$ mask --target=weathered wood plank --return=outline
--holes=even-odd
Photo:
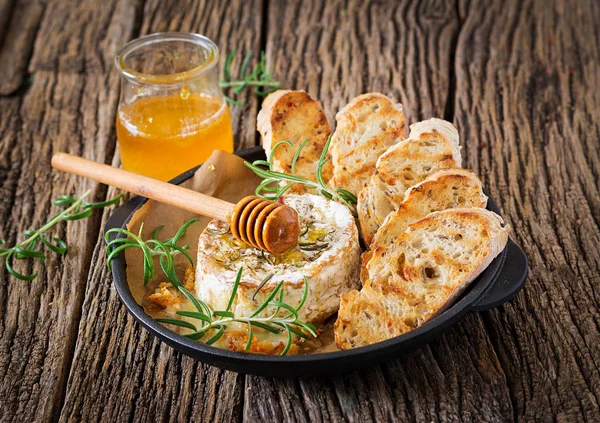
[[[515,230],[515,239],[526,248],[532,268],[526,291],[509,304],[494,311],[469,316],[454,329],[428,347],[386,365],[340,377],[285,380],[241,376],[195,363],[148,336],[125,312],[112,289],[97,231],[108,215],[59,229],[74,248],[66,259],[51,257],[38,280],[28,284],[9,279],[5,270],[0,268],[0,421],[47,421],[60,414],[63,421],[129,420],[134,421],[238,420],[257,421],[372,421],[376,420],[465,421],[547,420],[595,420],[600,396],[598,307],[600,198],[599,194],[600,40],[595,24],[600,18],[600,9],[595,2],[500,2],[483,7],[476,2],[461,1],[457,10],[447,2],[386,3],[330,3],[314,2],[273,2],[268,12],[267,41],[269,61],[286,88],[304,88],[322,100],[332,123],[335,112],[354,94],[379,89],[402,100],[410,123],[432,116],[456,115],[468,166],[479,172]],[[118,156],[112,156],[118,75],[112,67],[113,52],[133,35],[167,29],[204,32],[223,46],[259,51],[262,3],[239,6],[208,2],[171,5],[156,1],[143,8],[121,2],[95,9],[91,1],[74,5],[52,1],[42,21],[29,70],[35,75],[30,89],[0,102],[0,236],[13,243],[21,230],[37,225],[52,211],[50,200],[58,194],[91,188],[99,199],[106,191],[89,182],[50,173],[49,155],[59,149],[118,164]],[[245,110],[234,111],[238,147],[253,145],[256,101],[251,99]],[[456,63],[456,103],[452,94],[452,49],[460,30]],[[17,75],[25,75],[28,55]]]
[[[92,0],[84,0],[76,4],[62,1],[50,1],[47,6],[44,19],[41,23],[35,42],[35,47],[28,70],[33,74],[42,71],[55,71],[63,73],[80,73],[88,75],[96,74],[114,77],[117,73],[114,68],[114,57],[121,45],[139,30],[139,18],[142,6],[141,0],[125,2],[117,0],[107,0],[101,4]]]
[[[63,394],[63,387],[68,375],[69,361],[75,341],[77,317],[80,311],[93,245],[85,240],[96,235],[99,228],[97,217],[85,222],[79,222],[58,228],[58,234],[63,235],[71,246],[70,254],[64,259],[50,254],[43,267],[26,268],[19,264],[16,268],[23,271],[39,270],[39,277],[30,283],[10,278],[3,266],[0,272],[0,314],[2,318],[0,329],[0,408],[4,421],[23,421],[46,420],[55,413]],[[112,122],[102,122],[98,119],[116,99],[114,91],[112,99],[106,95],[107,87],[105,78],[87,78],[81,75],[59,75],[52,73],[37,74],[32,86],[22,101],[15,99],[9,110],[1,112],[3,117],[16,121],[15,133],[2,138],[2,150],[9,152],[3,162],[3,192],[1,234],[11,244],[22,237],[23,230],[40,227],[55,211],[50,201],[64,193],[80,194],[91,188],[95,197],[103,197],[106,189],[98,189],[96,184],[52,173],[50,166],[50,158],[53,151],[67,151],[100,161],[113,151],[114,144],[97,145],[95,137],[107,132]],[[105,104],[97,109],[83,106],[86,101]]]
[[[268,62],[273,65],[276,77],[283,81],[286,88],[304,89],[321,100],[332,125],[335,114],[352,96],[371,91],[381,91],[403,102],[409,124],[431,116],[444,117],[447,101],[451,101],[451,55],[460,24],[455,6],[447,2],[352,2],[345,7],[346,2],[276,2],[270,5],[267,38]],[[444,421],[448,420],[503,421],[511,419],[512,409],[504,375],[479,316],[469,316],[454,329],[428,347],[386,365],[336,378],[321,377],[293,382],[247,376],[244,416],[247,421],[371,421],[394,420]]]
[[[1,44],[7,29],[9,20],[11,16],[14,0],[0,0],[0,46]]]
[[[2,202],[0,208],[0,237],[6,238],[10,245],[21,239],[23,230],[40,227],[55,210],[50,201],[62,194],[81,194],[88,189],[92,190],[91,198],[105,198],[106,189],[91,182],[52,172],[49,159],[54,151],[66,151],[103,162],[112,157],[114,149],[114,113],[118,97],[118,79],[113,75],[89,75],[42,70],[35,73],[31,86],[19,96],[2,99],[0,134]],[[0,421],[48,421],[59,413],[63,397],[77,334],[77,326],[95,240],[99,230],[99,215],[87,221],[57,227],[57,234],[67,240],[72,248],[65,258],[50,254],[43,267],[36,266],[32,269],[19,264],[16,268],[22,271],[39,270],[39,278],[29,283],[10,278],[3,265],[0,274]],[[99,8],[98,13],[120,19],[115,8]],[[72,25],[87,26],[91,22],[71,21]],[[123,1],[121,11],[130,8]],[[99,34],[103,28],[95,28]]]
[[[336,112],[347,103],[348,99],[368,91],[382,91],[402,102],[408,119],[413,122],[434,116],[443,117],[448,91],[450,75],[448,71],[453,44],[458,32],[458,17],[453,5],[442,1],[410,2],[325,2],[315,0],[308,2],[275,2],[269,6],[269,19],[266,48],[269,62],[274,68],[276,77],[285,83],[284,88],[304,89],[321,100],[331,124],[335,124],[334,117]]]
[[[524,292],[508,305],[485,313],[485,322],[506,374],[517,420],[532,420],[597,421],[600,397],[600,321],[598,288],[600,284],[600,198],[599,193],[600,149],[600,41],[597,24],[600,19],[600,6],[595,1],[534,1],[512,2],[496,1],[483,8],[475,1],[461,6],[466,19],[459,41],[456,59],[456,121],[465,140],[467,163],[484,177],[484,183],[499,202],[508,221],[513,225],[515,239],[526,249],[531,270]]]
[[[33,45],[46,4],[47,0],[15,0],[14,3],[5,0],[0,2],[0,76],[0,95],[8,95],[13,93],[21,87],[25,81],[28,63],[33,49]]]
[[[241,419],[244,382],[244,376],[220,370],[194,361],[176,352],[152,337],[128,315],[112,287],[112,278],[106,267],[103,242],[100,238],[96,245],[84,301],[76,349],[60,421],[109,421],[116,420],[145,421],[233,421]],[[207,2],[171,3],[157,0],[146,3],[140,18],[140,32],[178,31],[203,33],[215,40],[225,52],[236,46],[242,53],[250,49],[258,55],[261,40],[247,36],[260,33],[262,1],[231,5],[217,1]],[[233,114],[238,116],[234,128],[239,141],[238,148],[255,144],[255,120],[257,101],[250,96],[244,100],[247,104],[245,110],[235,110]],[[118,165],[118,157],[114,157],[113,165]]]

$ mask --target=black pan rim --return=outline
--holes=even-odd
[[[321,367],[333,362],[353,360],[352,368],[364,367],[363,360],[374,358],[374,363],[382,361],[382,357],[392,358],[395,351],[401,354],[416,349],[435,338],[469,312],[486,293],[491,290],[498,275],[505,264],[508,246],[499,254],[479,277],[470,286],[457,302],[433,319],[412,331],[398,337],[370,345],[349,350],[292,356],[266,355],[232,351],[206,345],[200,342],[190,340],[169,330],[152,319],[134,299],[126,280],[126,266],[123,253],[112,262],[112,273],[116,289],[120,299],[127,309],[139,323],[152,333],[176,349],[192,357],[224,368],[243,367],[253,364],[299,364],[313,363]],[[115,227],[125,227],[134,213],[146,202],[146,198],[137,196],[132,198],[113,212],[105,227],[105,232]],[[170,183],[179,184],[190,178],[200,166],[196,166],[175,178]],[[235,153],[244,159],[263,152],[262,148],[257,147]],[[499,208],[490,196],[487,209],[499,213]],[[246,373],[264,374],[269,372],[250,370],[241,372]]]

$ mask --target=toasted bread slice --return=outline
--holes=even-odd
[[[369,93],[358,96],[336,114],[336,129],[332,139],[330,150],[333,166],[333,177],[330,184],[336,188],[343,188],[357,195],[373,173],[378,158],[388,148],[405,138],[405,119],[401,104],[396,104],[388,97],[379,93]]]
[[[421,219],[430,213],[452,208],[486,207],[488,197],[483,193],[482,184],[476,174],[469,170],[463,169],[444,169],[436,172],[420,183],[409,188],[397,210],[388,215],[375,235],[371,244],[371,250],[362,254],[362,261],[361,280],[365,283],[368,278],[365,271],[374,249],[379,248],[388,248],[400,234],[404,232],[409,224]]]
[[[318,162],[331,130],[321,105],[304,91],[277,90],[266,97],[257,118],[257,128],[262,138],[262,144],[268,158],[276,143],[285,140],[291,142],[293,146],[283,144],[277,147],[273,155],[273,170],[289,174],[294,156],[301,143],[306,139],[308,140],[301,152],[295,166],[295,174],[306,179],[316,182],[316,172]],[[332,166],[329,161],[323,168],[322,173],[326,183],[332,176]],[[301,184],[295,184],[290,190],[301,193],[306,191]]]
[[[449,122],[434,118],[411,125],[409,138],[389,148],[378,160],[376,166],[376,171],[359,194],[358,205],[358,212],[361,234],[366,244],[370,245],[374,235],[383,222],[386,216],[400,205],[408,188],[424,180],[432,173],[440,169],[461,167],[461,162],[458,130]]]
[[[360,292],[354,291],[341,295],[341,305],[335,325],[335,342],[340,348],[345,349],[366,345],[398,336],[412,330],[440,313],[453,303],[467,287],[491,262],[505,247],[510,229],[498,215],[485,209],[477,208],[460,208],[434,212],[412,224],[387,248],[379,247],[374,249],[372,257],[367,266],[369,280]]]

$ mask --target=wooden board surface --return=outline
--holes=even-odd
[[[312,1],[136,1],[78,2],[13,0],[0,3],[0,52],[0,237],[13,244],[23,230],[36,226],[52,211],[51,199],[63,193],[80,193],[90,188],[95,199],[115,195],[113,190],[50,171],[49,158],[54,151],[66,151],[118,166],[114,130],[119,78],[112,64],[114,54],[126,41],[143,34],[169,30],[202,32],[216,41],[223,51],[266,51],[268,63],[285,88],[302,88],[321,100],[332,125],[336,111],[355,95],[376,89],[403,102],[409,124],[435,115],[454,121],[459,128],[466,165],[479,173],[529,257],[531,272],[524,291],[508,304],[487,312],[467,316],[456,327],[425,348],[384,365],[342,376],[288,380],[239,375],[194,362],[152,338],[128,315],[118,299],[105,265],[101,229],[110,211],[58,229],[72,247],[67,258],[51,257],[35,282],[16,281],[0,266],[0,421],[409,421],[495,421],[528,420],[597,421],[600,396],[599,234],[600,112],[600,8],[596,1],[495,1],[485,5],[470,1],[372,2]],[[232,112],[237,149],[256,144],[255,120],[259,101],[249,94],[241,100],[247,105]]]
[[[527,252],[531,269],[525,291],[507,305],[483,314],[485,325],[501,363],[511,395],[514,415],[524,419],[541,420],[552,414],[560,421],[591,421],[599,419],[600,383],[600,291],[599,175],[600,171],[600,47],[596,20],[600,11],[599,2],[543,2],[525,1],[518,4],[499,4],[489,8],[469,8],[459,40],[456,56],[457,81],[456,122],[470,142],[464,144],[468,165],[484,176],[483,182],[497,200],[505,216],[514,229],[514,238]],[[476,48],[483,42],[491,44],[489,49]]]
[[[236,421],[242,416],[243,376],[204,365],[175,352],[140,328],[121,306],[115,291],[111,289],[112,279],[106,265],[103,240],[99,239],[95,245],[95,253],[79,328],[79,339],[87,338],[89,342],[77,344],[65,401],[60,418],[65,421],[201,421]],[[260,40],[246,36],[249,32],[260,33],[261,17],[252,12],[262,8],[262,2],[247,3],[244,13],[234,13],[234,9],[219,1],[199,4],[195,2],[186,3],[158,1],[145,3],[140,16],[140,34],[169,31],[196,32],[206,34],[227,52],[234,46],[245,52],[251,49],[257,56],[260,51]],[[248,95],[241,99],[247,106],[232,113],[239,149],[255,144],[255,121],[258,100]],[[223,21],[223,25],[209,25]]]

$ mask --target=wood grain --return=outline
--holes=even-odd
[[[23,421],[44,420],[56,413],[63,394],[63,387],[68,377],[69,361],[75,341],[76,327],[91,257],[91,245],[80,240],[97,236],[99,228],[97,217],[87,221],[58,227],[58,234],[72,246],[67,258],[50,255],[43,266],[36,265],[32,268],[19,264],[15,267],[22,272],[39,271],[39,277],[30,283],[12,279],[2,266],[0,272],[0,326],[0,410],[4,421]],[[104,198],[105,190],[90,182],[54,174],[48,164],[53,150],[64,150],[102,161],[112,152],[114,144],[96,145],[95,136],[108,132],[112,122],[101,122],[97,119],[116,99],[114,91],[112,99],[106,96],[107,81],[102,78],[73,75],[65,76],[47,72],[38,75],[29,91],[22,99],[2,99],[9,106],[2,112],[2,116],[14,116],[15,135],[2,137],[1,150],[8,153],[3,167],[6,178],[2,183],[6,201],[2,202],[1,236],[10,244],[21,238],[24,230],[41,226],[48,216],[56,212],[50,201],[64,193],[82,193],[89,188],[93,191],[92,198]],[[82,107],[85,101],[102,104],[98,109]]]
[[[64,404],[60,417],[60,421],[109,421],[122,420],[139,422],[172,421],[238,421],[242,416],[244,376],[220,370],[191,360],[150,336],[125,310],[112,287],[112,277],[107,270],[104,253],[105,247],[101,237],[96,237],[95,250],[84,300],[76,348]],[[262,4],[259,0],[252,5],[244,1],[244,7],[231,7],[221,2],[174,2],[157,1],[145,3],[140,19],[140,32],[179,31],[205,33],[226,50],[236,45],[243,51],[248,48],[258,55],[260,40],[249,38],[247,33],[260,33],[260,16],[256,17],[255,10],[261,10]],[[257,100],[248,95],[245,113],[249,113],[251,118],[241,118],[241,111],[235,111],[238,115],[234,130],[239,142],[238,147],[254,145],[255,120]],[[114,157],[113,165],[118,165],[118,157]]]
[[[322,102],[331,124],[335,123],[335,113],[345,105],[351,97],[370,91],[380,91],[403,103],[408,122],[413,122],[435,116],[443,116],[450,85],[450,57],[459,28],[459,20],[453,4],[444,1],[400,2],[323,1],[304,1],[274,2],[269,6],[267,32],[267,55],[277,77],[285,88],[304,89]]]
[[[336,377],[276,379],[239,375],[194,362],[159,342],[133,321],[119,301],[106,268],[101,230],[110,210],[90,220],[56,228],[72,247],[67,258],[49,256],[45,268],[17,266],[20,271],[40,270],[40,278],[30,283],[15,280],[0,266],[0,421],[391,421],[597,421],[600,398],[600,249],[600,30],[600,6],[594,0],[540,0],[475,2],[469,1],[288,1],[255,0],[251,2],[122,0],[68,2],[57,0],[0,0],[0,61],[0,237],[13,244],[24,230],[39,225],[53,210],[51,199],[63,193],[80,193],[89,188],[97,201],[116,194],[85,180],[51,172],[49,164],[53,151],[64,151],[118,166],[114,130],[119,76],[113,65],[114,54],[127,40],[148,33],[171,30],[202,32],[217,42],[224,54],[237,46],[236,70],[244,52],[266,49],[268,62],[285,88],[305,89],[322,102],[332,125],[336,111],[355,95],[376,89],[403,102],[409,124],[433,116],[454,120],[460,131],[466,165],[478,172],[514,230],[514,239],[525,248],[532,268],[524,291],[511,302],[492,311],[470,315],[432,344],[385,365]],[[259,101],[248,93],[240,98],[247,106],[232,110],[237,149],[256,144],[255,122]]]
[[[92,190],[91,199],[104,198],[106,190],[92,182],[53,173],[49,164],[53,151],[66,151],[102,162],[114,154],[114,111],[117,105],[118,79],[113,75],[62,73],[49,69],[37,72],[28,90],[18,97],[2,98],[1,127],[5,128],[0,139],[2,163],[2,197],[0,235],[10,244],[21,238],[23,230],[39,227],[55,210],[50,201],[62,194],[81,194],[88,189]],[[77,327],[94,245],[80,241],[97,238],[100,220],[96,217],[87,221],[58,227],[57,234],[65,239],[71,247],[69,255],[63,258],[50,254],[43,267],[18,264],[17,269],[24,272],[39,271],[39,277],[30,283],[10,278],[3,265],[0,272],[0,421],[47,421],[60,412],[77,333]],[[87,26],[90,22],[76,21],[72,25]]]
[[[598,289],[600,281],[599,189],[600,159],[600,54],[597,24],[600,14],[598,2],[525,1],[517,3],[496,2],[485,9],[474,4],[464,6],[466,18],[459,40],[456,58],[456,122],[464,138],[467,163],[480,174],[514,229],[514,237],[524,247],[530,262],[530,274],[523,293],[515,301],[485,314],[485,323],[498,352],[511,394],[515,417],[520,420],[547,420],[552,416],[560,421],[593,421],[598,419],[600,392],[600,322]]]
[[[6,32],[11,15],[14,2],[14,0],[0,0],[0,46]]]
[[[3,0],[0,4],[0,76],[0,95],[10,95],[27,83],[27,68],[33,48],[33,44],[45,9],[46,0],[15,0],[14,2]]]

